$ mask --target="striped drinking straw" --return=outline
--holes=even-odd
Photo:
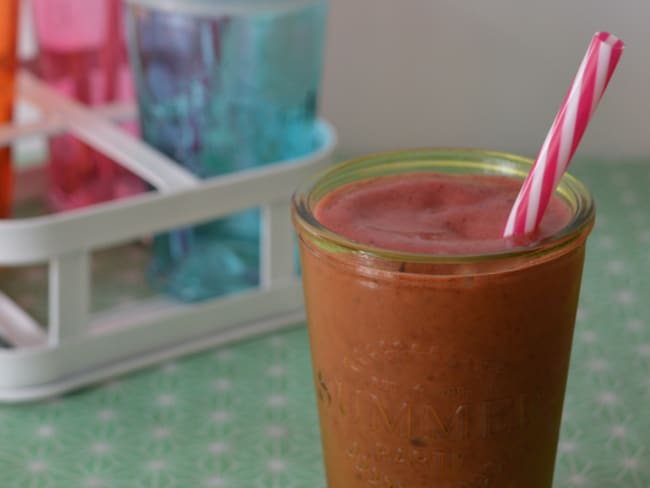
[[[615,36],[605,31],[595,34],[561,107],[557,114],[532,168],[519,192],[502,233],[503,238],[532,233],[537,229],[553,193],[569,164],[589,122],[610,80],[622,53],[624,44]]]

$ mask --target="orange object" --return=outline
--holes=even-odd
[[[16,63],[16,41],[18,0],[2,0],[0,4],[0,124],[11,121],[13,112],[14,90]],[[11,165],[11,151],[9,147],[1,147],[0,152],[0,219],[9,216],[13,195],[13,177]]]

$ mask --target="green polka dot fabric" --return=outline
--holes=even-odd
[[[196,487],[325,488],[306,330],[299,325],[286,331],[194,355],[59,398],[41,403],[0,407],[0,486],[4,488]],[[650,329],[650,161],[616,163],[585,161],[574,164],[574,173],[591,187],[598,205],[597,225],[590,239],[577,325],[554,484],[555,488],[650,488]],[[111,256],[128,256],[132,266],[146,263],[145,247],[140,245],[99,257],[95,272],[101,290],[93,302],[96,309],[130,300],[123,290],[146,294],[141,275],[132,272],[114,274]],[[38,309],[42,270],[35,269],[11,280],[12,293],[26,306]]]

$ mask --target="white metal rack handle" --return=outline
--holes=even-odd
[[[18,94],[35,104],[44,115],[42,121],[26,126],[0,127],[0,146],[27,135],[70,132],[151,183],[158,191],[60,214],[17,220],[0,221],[0,265],[18,266],[39,263],[49,263],[49,306],[47,331],[5,294],[0,293],[0,335],[14,347],[0,350],[0,401],[17,401],[43,398],[170,357],[294,323],[302,318],[302,290],[294,271],[293,236],[290,220],[289,197],[296,186],[311,174],[327,165],[336,142],[335,132],[329,124],[320,120],[318,127],[323,143],[319,149],[306,157],[204,181],[200,180],[152,148],[118,128],[111,121],[133,115],[133,107],[88,108],[55,92],[25,71],[18,76]],[[159,298],[141,302],[128,308],[92,315],[89,311],[91,291],[90,252],[154,233],[213,219],[241,210],[258,206],[262,208],[263,222],[261,242],[261,286],[255,290],[198,304],[182,304]]]

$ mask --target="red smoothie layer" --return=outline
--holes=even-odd
[[[570,210],[559,196],[553,197],[537,232],[528,236],[504,240],[500,236],[522,181],[502,176],[482,175],[453,175],[437,173],[420,173],[385,176],[344,185],[328,194],[318,203],[315,214],[319,222],[327,228],[351,240],[376,247],[406,252],[433,254],[475,254],[497,251],[529,244],[554,234],[566,226],[570,219]]]

